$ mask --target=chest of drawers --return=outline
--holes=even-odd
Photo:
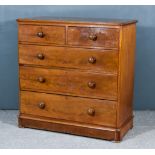
[[[66,19],[43,17],[45,18],[18,19],[18,43],[19,65],[20,105],[19,126],[67,133],[92,137],[116,141],[120,141],[122,138],[133,125],[132,99],[133,95],[134,67],[134,60],[136,28],[136,21],[121,20],[87,19]]]

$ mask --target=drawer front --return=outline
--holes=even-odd
[[[68,69],[69,70],[55,69],[48,69],[29,67],[25,67],[21,66],[20,69],[20,85],[22,90],[30,90],[46,92],[52,93],[69,94],[67,95],[83,96],[93,98],[98,98],[116,100],[117,98],[117,76],[113,75],[102,75],[97,73],[93,73],[87,72]]]
[[[19,41],[22,41],[36,43],[43,43],[60,44],[65,44],[65,27],[61,26],[43,26],[27,25],[19,25],[19,29],[18,33]]]
[[[83,27],[69,27],[68,30],[68,43],[69,45],[84,46],[96,47],[113,48],[118,48],[119,44],[119,29],[101,28]]]
[[[53,67],[51,66],[62,67],[72,68],[83,69],[90,69],[94,71],[98,70],[101,71],[106,72],[117,73],[118,61],[118,52],[113,50],[102,50],[88,49],[60,47],[44,46],[24,45],[19,45],[19,63],[22,64],[37,65],[46,66]]]
[[[102,125],[115,127],[116,125],[116,102],[111,101],[94,99],[90,99],[75,97],[65,96],[61,95],[57,95],[42,93],[31,92],[25,91],[21,91],[21,96],[20,100],[21,104],[20,105],[21,113],[47,117],[59,119],[74,121],[86,123]]]

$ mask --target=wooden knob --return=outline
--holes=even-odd
[[[43,32],[38,32],[37,35],[38,37],[43,38],[45,36]]]
[[[92,64],[94,64],[96,62],[96,58],[94,57],[90,57],[89,59],[88,57],[88,62]]]
[[[38,102],[38,106],[40,109],[44,109],[45,107],[45,103],[44,102],[40,102],[39,104]]]
[[[42,77],[38,77],[37,79],[40,83],[44,83],[45,82],[45,78]]]
[[[96,41],[97,39],[97,35],[93,34],[91,34],[90,36],[89,34],[89,39],[93,41]]]
[[[89,83],[88,81],[88,87],[92,89],[94,89],[96,87],[96,83],[94,81],[90,81]]]
[[[40,54],[37,54],[37,58],[41,60],[42,60],[44,59],[44,55],[42,53],[38,53]]]
[[[87,114],[91,116],[94,116],[95,114],[95,110],[93,108],[89,108],[87,111]]]

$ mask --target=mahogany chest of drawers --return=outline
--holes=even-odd
[[[19,66],[20,104],[19,127],[27,127],[47,130],[67,133],[92,137],[110,140],[119,141],[133,125],[132,99],[133,95],[134,67],[134,58],[136,34],[136,21],[118,20],[113,21],[101,19],[87,19],[53,18],[43,17],[45,18],[18,19],[18,40]]]

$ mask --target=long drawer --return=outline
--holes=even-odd
[[[118,67],[118,52],[115,50],[99,50],[91,49],[75,48],[59,47],[47,46],[27,45],[19,45],[19,64],[38,65],[50,67],[54,66],[57,67],[75,68],[80,69],[88,69],[94,71],[98,70],[98,71],[110,73],[117,73]]]
[[[37,116],[49,117],[51,118],[67,120],[80,122],[108,126],[115,127],[116,125],[116,102],[112,101],[94,99],[90,99],[75,97],[65,96],[61,95],[57,95],[42,93],[31,92],[25,91],[21,91],[20,106],[21,113],[25,114],[29,114]]]
[[[68,94],[68,95],[81,96],[93,98],[116,100],[117,98],[117,77],[116,75],[106,74],[93,73],[88,71],[81,71],[69,69],[47,69],[34,67],[30,67],[20,66],[20,85],[22,90],[26,90],[41,91],[49,93]]]

